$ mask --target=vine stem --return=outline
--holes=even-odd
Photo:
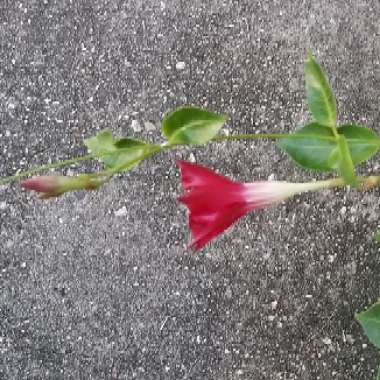
[[[214,137],[211,141],[219,142],[224,141],[229,141],[249,139],[282,139],[286,138],[298,140],[297,139],[313,138],[314,137],[320,139],[320,140],[335,141],[335,138],[332,136],[314,136],[311,134],[306,135],[298,134],[236,134],[232,135],[221,135]]]
[[[50,164],[40,165],[42,166],[36,166],[30,169],[14,175],[6,177],[0,179],[0,186],[34,174],[48,170],[62,167],[74,164],[85,161],[91,160],[95,158],[93,155],[89,154],[88,155],[76,157],[69,159],[64,160],[55,162]]]
[[[290,137],[292,135],[286,134],[235,134],[231,135],[220,135],[213,138],[212,141],[217,142],[225,141],[229,141],[249,139],[280,139],[288,137],[293,138],[293,137],[294,136]]]
[[[114,152],[95,156],[90,154],[60,161],[49,164],[34,167],[30,169],[11,176],[0,178],[0,186],[20,179],[28,176],[52,169],[63,167],[81,162],[99,158],[114,154]],[[210,142],[215,142],[257,139],[282,139],[286,138],[293,139],[302,139],[306,136],[295,134],[238,134],[234,135],[221,135],[213,138]],[[175,145],[171,146],[167,144],[159,146],[156,145],[157,149],[142,157],[144,158],[163,149],[174,148]],[[335,141],[335,137],[323,136],[316,136],[320,139],[331,141]],[[314,137],[311,135],[307,136],[309,138]],[[137,147],[134,149],[141,149],[141,147]],[[129,148],[126,150],[131,150],[134,148]]]

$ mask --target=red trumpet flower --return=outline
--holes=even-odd
[[[233,181],[204,167],[184,161],[177,162],[181,170],[182,183],[186,193],[178,199],[189,208],[189,225],[191,232],[190,248],[198,250],[229,227],[240,217],[253,210],[265,207],[271,204],[280,202],[298,193],[330,187],[337,186],[339,179],[306,183],[294,183],[270,181],[265,181],[249,183],[241,183]]]

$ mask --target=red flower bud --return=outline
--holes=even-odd
[[[63,176],[39,176],[28,179],[21,182],[21,186],[26,189],[35,191],[40,193],[40,197],[44,199],[52,197],[57,197],[68,191],[81,190],[83,189],[88,190],[96,189],[105,182],[105,178],[96,177],[84,174],[75,177]]]

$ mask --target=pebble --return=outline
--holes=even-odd
[[[136,120],[132,120],[131,124],[131,128],[132,128],[134,132],[141,132],[142,129],[140,123]]]
[[[332,340],[330,338],[326,337],[327,338],[323,338],[322,341],[325,345],[330,345],[332,344]]]
[[[156,126],[152,123],[148,121],[146,122],[144,122],[144,127],[146,131],[151,132],[156,130]]]
[[[181,71],[185,69],[186,65],[186,63],[182,61],[180,61],[176,63],[176,66],[175,66],[178,71]]]
[[[114,212],[115,216],[120,217],[125,216],[127,214],[127,210],[125,206],[123,206],[123,207],[118,210],[117,210]]]

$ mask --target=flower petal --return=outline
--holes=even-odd
[[[195,215],[190,212],[189,219],[189,226],[192,234],[192,238],[189,246],[195,250],[199,250],[207,244],[211,240],[227,229],[238,219],[251,210],[245,204],[236,204],[226,209],[221,209],[217,214]]]
[[[198,165],[182,161],[177,163],[181,167],[182,182],[184,187],[187,192],[182,196],[178,198],[180,202],[185,204],[189,210],[189,225],[192,237],[190,243],[190,247],[197,250],[202,248],[206,243],[218,235],[233,224],[237,219],[249,211],[251,207],[248,203],[245,195],[248,191],[242,183],[235,182],[208,169]]]
[[[184,161],[178,160],[177,163],[181,170],[182,182],[184,189],[187,190],[197,187],[204,186],[217,189],[222,185],[223,189],[237,186],[240,187],[240,184],[229,179],[214,172],[209,169],[199,165]]]

